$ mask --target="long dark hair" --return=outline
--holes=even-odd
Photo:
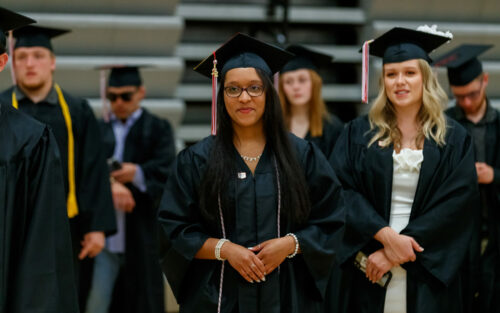
[[[303,169],[299,164],[295,150],[292,146],[285,127],[279,97],[273,86],[271,79],[263,71],[256,69],[257,73],[263,82],[266,100],[263,117],[264,133],[266,137],[266,144],[276,159],[280,178],[282,206],[282,219],[293,227],[297,227],[307,221],[310,211],[310,203],[308,190]],[[224,101],[224,77],[222,77],[219,86],[217,108],[218,127],[208,164],[200,187],[200,203],[202,215],[210,222],[219,222],[218,197],[220,195],[225,220],[234,220],[234,212],[226,191],[230,182],[236,180],[236,152],[233,142],[234,133],[231,118],[227,112]]]

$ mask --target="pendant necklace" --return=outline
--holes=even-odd
[[[260,154],[259,155],[255,157],[251,157],[243,155],[240,154],[241,158],[246,161],[250,162],[254,162],[259,160],[262,155],[262,153]]]

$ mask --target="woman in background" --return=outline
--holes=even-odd
[[[279,88],[279,93],[283,111],[286,126],[294,135],[312,142],[318,146],[327,158],[332,154],[335,144],[343,128],[343,124],[336,116],[329,114],[325,103],[322,98],[322,79],[318,73],[318,68],[330,66],[333,58],[327,55],[313,51],[304,47],[296,45],[291,45],[286,50],[296,55],[280,70]]]

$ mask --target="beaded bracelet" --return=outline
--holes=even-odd
[[[227,239],[220,239],[217,243],[215,247],[215,258],[220,261],[226,261],[220,255],[221,249],[224,243],[230,241]]]
[[[295,242],[295,248],[293,253],[287,256],[287,258],[292,258],[296,256],[298,252],[299,248],[299,243],[298,239],[295,234],[291,233],[289,233],[285,236],[289,236],[293,237],[293,238]]]

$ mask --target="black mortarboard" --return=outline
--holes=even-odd
[[[112,87],[135,86],[142,86],[142,80],[140,75],[138,66],[119,66],[121,67],[115,66],[117,67],[112,67],[111,72],[109,76],[108,82],[108,86]]]
[[[435,61],[433,65],[439,67],[444,66],[448,68],[447,72],[450,85],[457,86],[463,86],[469,83],[480,75],[483,72],[482,63],[476,58],[481,54],[492,47],[494,45],[486,45],[464,44],[460,46],[442,56]]]
[[[1,7],[0,8],[0,54],[6,53],[6,38],[5,33],[11,30],[31,24],[37,22],[32,19]]]
[[[194,70],[210,78],[212,75],[214,56],[217,61],[217,66],[223,77],[229,69],[251,67],[260,69],[270,75],[280,70],[284,64],[288,62],[293,56],[293,55],[278,47],[268,44],[246,35],[237,33],[213,53],[196,66]]]
[[[286,51],[293,53],[296,56],[282,67],[280,73],[284,73],[290,71],[294,71],[300,69],[309,69],[317,71],[319,67],[330,65],[333,59],[333,56],[328,55],[318,52],[309,49],[299,45],[291,45],[286,48]]]
[[[383,64],[392,63],[397,63],[415,59],[423,59],[428,62],[432,62],[428,54],[451,39],[451,37],[434,33],[418,30],[406,29],[408,28],[395,27],[374,40],[369,46],[369,54],[383,58]]]
[[[25,26],[27,27],[20,28],[14,31],[14,37],[16,38],[15,49],[22,47],[43,47],[53,51],[51,39],[69,32],[69,30],[36,26]]]
[[[277,72],[289,61],[293,58],[293,55],[282,49],[258,40],[249,36],[239,33],[237,33],[195,67],[194,70],[205,76],[212,78],[212,119],[211,134],[215,136],[217,127],[217,91],[217,79],[219,76],[219,69],[222,77],[230,70],[236,68],[254,68],[262,70],[270,77]]]

